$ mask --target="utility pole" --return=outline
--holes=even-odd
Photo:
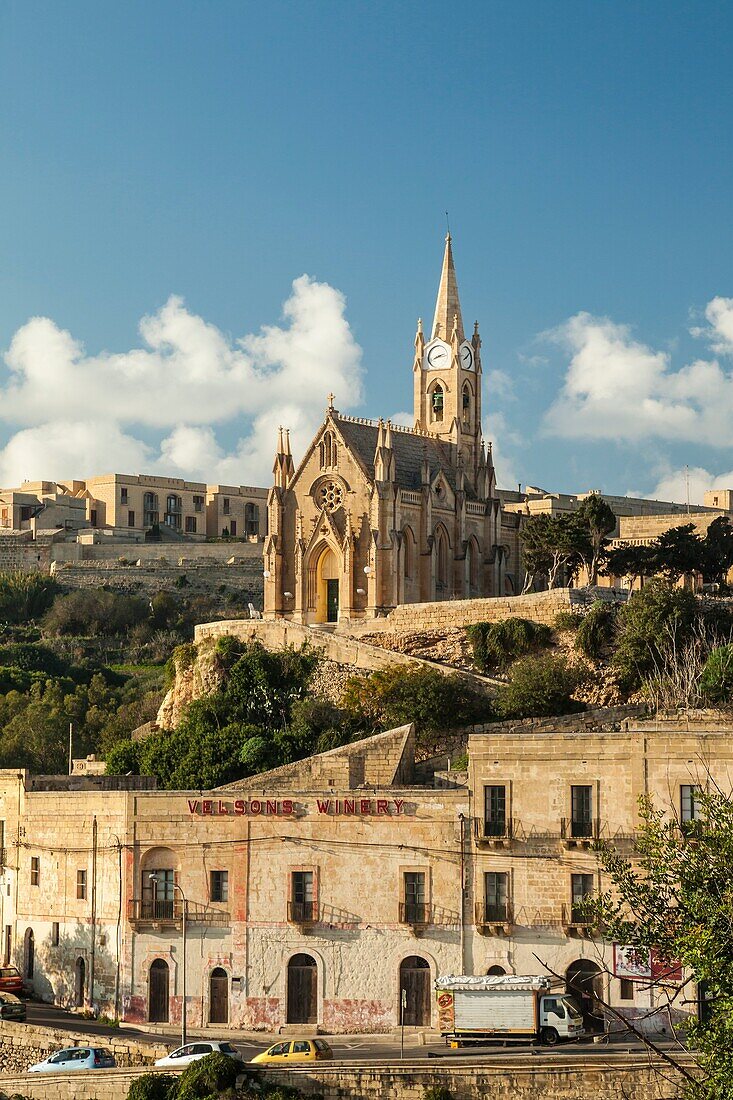
[[[72,773],[72,750],[73,728],[73,723],[70,721],[69,726],[68,758],[68,771],[69,777]]]
[[[690,513],[690,498],[689,475],[689,465],[686,464],[685,469],[686,495],[686,511],[689,516]]]
[[[91,896],[91,941],[89,987],[89,1006],[94,1009],[95,954],[96,934],[97,853],[98,829],[97,818],[94,814],[92,828],[93,832],[92,851]]]

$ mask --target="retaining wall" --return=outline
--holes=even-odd
[[[40,1062],[57,1050],[79,1045],[103,1047],[111,1051],[119,1066],[151,1066],[155,1059],[166,1054],[170,1046],[161,1044],[142,1044],[130,1038],[123,1032],[113,1036],[91,1035],[84,1033],[82,1020],[79,1032],[74,1032],[3,1021],[0,1030],[0,1091],[11,1092],[5,1080],[5,1074],[23,1074],[30,1065]]]
[[[248,558],[237,558],[229,564],[225,562],[192,560],[188,558],[144,561],[138,565],[135,558],[126,565],[117,560],[88,561],[51,564],[51,573],[63,588],[74,589],[107,587],[116,591],[151,596],[160,591],[177,591],[181,596],[212,595],[219,596],[221,603],[245,611],[250,602],[258,609],[262,607],[263,591],[262,562],[259,556]]]

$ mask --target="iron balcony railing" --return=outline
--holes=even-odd
[[[476,902],[476,923],[478,927],[493,925],[500,925],[505,926],[512,925],[514,921],[513,916],[513,908],[510,902],[497,903]]]
[[[571,904],[563,904],[562,909],[562,924],[565,929],[578,933],[582,935],[591,936],[597,927],[597,920],[593,915],[589,915],[582,903],[573,903]]]
[[[288,922],[298,924],[306,924],[315,923],[318,918],[318,911],[316,902],[312,901],[290,901],[287,906],[288,918]]]
[[[561,821],[561,838],[565,841],[585,841],[590,842],[599,839],[601,831],[601,823],[600,819],[583,820],[571,818],[569,819],[563,818]]]
[[[400,923],[415,926],[423,926],[429,924],[429,908],[427,904],[418,902],[401,902],[399,908],[399,917]]]
[[[493,841],[504,841],[512,839],[515,831],[514,824],[511,818],[496,818],[488,819],[484,817],[476,817],[474,821],[474,833],[477,843],[486,842],[490,844]]]
[[[162,899],[145,896],[128,900],[128,920],[133,924],[154,924],[179,926],[182,921],[184,901],[179,897],[172,899]],[[230,912],[190,901],[186,902],[186,918],[188,922],[193,923],[220,926],[228,926],[231,922]]]

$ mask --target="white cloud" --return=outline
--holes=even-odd
[[[731,443],[730,424],[733,413],[733,376],[715,360],[699,359],[673,371],[668,351],[656,351],[632,337],[629,327],[581,312],[547,335],[571,354],[562,389],[545,417],[545,432],[566,438],[603,439],[637,441],[653,437],[677,441],[693,441],[728,447]],[[705,313],[711,325],[705,334],[717,352],[733,352],[733,344],[727,334],[733,335],[733,300],[713,298]]]
[[[670,470],[661,477],[652,493],[654,499],[683,503],[687,501],[688,483],[689,479],[689,500],[692,506],[703,503],[705,491],[715,488],[733,488],[733,471],[714,474],[701,467],[691,467],[687,469]]]
[[[10,376],[0,390],[0,416],[19,430],[0,453],[0,483],[10,485],[22,478],[58,478],[118,470],[148,470],[211,481],[269,484],[278,424],[290,425],[293,450],[304,447],[321,419],[331,390],[344,411],[362,401],[361,355],[345,317],[345,299],[340,292],[305,275],[295,280],[283,310],[283,325],[264,326],[260,332],[234,340],[187,309],[180,297],[172,296],[158,312],[142,319],[139,328],[143,346],[124,352],[87,355],[82,344],[47,317],[33,318],[15,333],[5,358]],[[227,424],[239,433],[238,442],[226,453],[214,429]],[[136,436],[140,429],[159,438],[154,448]]]

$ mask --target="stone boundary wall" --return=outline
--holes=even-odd
[[[54,544],[51,557],[58,562],[118,562],[121,557],[127,560],[141,560],[145,563],[162,563],[175,565],[180,559],[224,564],[231,558],[256,560],[262,569],[263,545],[261,540],[242,542],[235,541],[207,543],[203,542],[167,542],[157,543],[116,540],[106,537],[98,543],[89,544],[73,542],[58,542]]]
[[[226,595],[239,594],[240,598],[236,605],[230,604],[245,613],[250,602],[259,610],[263,600],[263,580],[260,556],[247,560],[239,560],[231,563],[183,560],[179,563],[146,562],[141,565],[132,564],[124,565],[117,561],[90,561],[67,563],[51,563],[51,573],[63,588],[76,589],[105,587],[130,594],[139,593],[151,596],[162,590],[177,590],[182,596],[215,593],[221,584],[227,591],[221,593],[226,603]],[[179,589],[180,578],[185,575],[187,583]]]
[[[437,670],[447,675],[454,674],[465,678],[478,685],[484,684],[488,688],[502,685],[500,681],[413,656],[371,645],[345,635],[320,631],[282,619],[269,620],[224,620],[195,626],[194,642],[198,643],[206,638],[216,638],[228,635],[247,641],[259,640],[266,648],[278,649],[288,645],[299,646],[305,642],[322,651],[324,657],[339,664],[350,665],[363,670],[372,671],[396,666],[422,666]]]
[[[180,1074],[180,1070],[169,1067],[154,1070],[151,1065],[141,1069],[118,1069],[89,1071],[77,1073],[26,1074],[9,1077],[0,1076],[0,1094],[11,1096],[17,1093],[32,1100],[126,1100],[130,1086],[136,1077],[149,1072]],[[99,1041],[98,1046],[104,1045]]]
[[[50,567],[52,555],[52,536],[40,536],[35,540],[27,533],[0,534],[0,571],[12,571],[31,572],[40,571],[48,573]]]
[[[152,1044],[140,1043],[127,1036],[124,1032],[111,1036],[85,1034],[80,1020],[80,1030],[76,1032],[3,1021],[0,1030],[0,1091],[9,1091],[5,1078],[5,1074],[24,1074],[29,1066],[43,1060],[56,1050],[79,1045],[103,1047],[111,1051],[119,1066],[151,1066],[155,1059],[164,1056],[171,1047],[162,1043]],[[96,1077],[96,1072],[90,1075]]]

